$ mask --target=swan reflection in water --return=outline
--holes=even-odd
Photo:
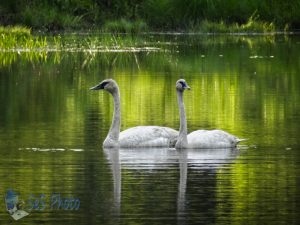
[[[126,148],[104,148],[105,155],[110,163],[113,177],[114,193],[114,209],[116,218],[120,216],[121,198],[121,194],[122,190],[121,185],[122,180],[121,169],[144,170],[155,172],[155,170],[172,168],[175,164],[179,166],[180,179],[179,179],[177,199],[177,221],[185,220],[186,210],[185,208],[186,204],[186,192],[187,184],[188,168],[197,170],[205,170],[215,174],[218,168],[230,163],[235,159],[239,152],[237,148],[229,149],[230,148],[222,149],[184,149],[178,150],[170,148],[136,148],[132,149]]]

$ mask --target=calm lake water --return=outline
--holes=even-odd
[[[17,222],[21,224],[183,224],[300,224],[300,199],[299,184],[300,164],[300,36],[207,36],[185,35],[149,35],[139,51],[91,51],[87,50],[39,52],[0,52],[0,195],[0,224],[8,224],[13,220],[6,211],[4,197],[8,189],[13,189],[25,203],[24,209],[31,213]],[[120,85],[122,108],[122,130],[137,125],[161,125],[179,129],[179,119],[174,82],[179,78],[185,78],[192,90],[184,95],[189,131],[200,129],[223,129],[242,138],[249,138],[238,149],[177,151],[173,149],[133,149],[107,150],[101,146],[109,128],[113,111],[113,100],[107,92],[93,92],[88,89],[106,78],[114,78]],[[81,201],[78,209],[68,210],[54,203],[58,195],[61,201],[72,198]]]

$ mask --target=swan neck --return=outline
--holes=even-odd
[[[187,146],[187,127],[186,118],[185,107],[183,101],[183,92],[177,90],[177,94],[178,102],[180,117],[180,126],[178,139],[176,145],[179,148],[186,148]]]
[[[110,138],[111,139],[117,142],[118,142],[119,138],[120,128],[121,115],[120,108],[120,98],[119,89],[117,88],[115,92],[112,93],[114,101],[114,110],[113,115],[112,122],[108,135]]]

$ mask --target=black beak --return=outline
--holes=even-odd
[[[104,88],[107,83],[108,82],[103,82],[95,86],[90,88],[90,90],[97,90],[104,89]]]
[[[191,88],[187,85],[188,86],[184,87],[184,89],[191,90]]]

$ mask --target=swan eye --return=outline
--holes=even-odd
[[[101,83],[101,87],[104,88],[109,82],[106,81],[106,82]]]
[[[182,81],[180,81],[180,83],[184,89],[186,86],[186,84]]]

